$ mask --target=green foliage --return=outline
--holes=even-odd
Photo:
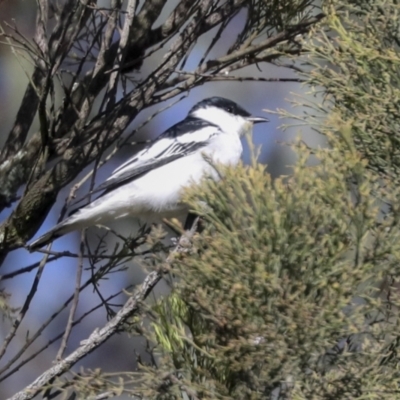
[[[397,274],[400,255],[400,241],[397,220],[394,216],[381,220],[379,206],[372,193],[383,190],[379,181],[365,168],[366,164],[356,153],[346,152],[338,142],[337,149],[317,150],[316,155],[321,162],[310,170],[306,162],[310,153],[304,146],[299,146],[300,159],[291,177],[272,181],[261,165],[222,170],[224,181],[217,183],[210,180],[189,192],[188,201],[206,222],[205,229],[194,241],[195,251],[174,261],[173,271],[179,278],[173,294],[154,308],[153,339],[160,344],[161,357],[160,370],[176,371],[175,379],[165,383],[165,374],[149,370],[154,391],[150,398],[163,391],[166,398],[181,398],[180,393],[194,392],[200,398],[268,398],[279,390],[289,389],[298,399],[321,398],[351,398],[363,395],[377,372],[390,371],[391,379],[380,383],[382,391],[396,390],[392,375],[397,373],[396,363],[389,362],[387,346],[393,346],[398,327],[395,311],[386,308],[388,303],[379,294],[378,283],[389,274]],[[345,346],[341,353],[325,354],[342,339],[353,335],[353,346],[363,346],[362,355]],[[399,305],[396,293],[390,299],[391,306]],[[388,323],[369,324],[380,319]],[[207,202],[207,210],[199,200]],[[363,332],[356,340],[354,335]]]
[[[312,94],[322,94],[323,102],[306,102],[311,112],[300,119],[328,137],[330,148],[313,150],[302,144],[295,145],[299,159],[290,176],[272,180],[260,164],[219,171],[225,178],[220,182],[207,181],[187,193],[187,200],[205,222],[204,231],[195,237],[191,253],[175,259],[172,267],[177,280],[172,294],[155,305],[152,311],[152,323],[146,334],[158,346],[158,369],[142,366],[146,377],[141,391],[150,398],[169,399],[387,399],[400,398],[398,356],[400,337],[398,310],[400,305],[399,278],[400,243],[399,126],[399,17],[400,7],[395,0],[357,1],[328,0],[323,3],[327,18],[302,42],[309,53],[303,61],[310,67],[305,74]],[[306,162],[312,154],[319,160],[318,165],[310,168]]]
[[[329,103],[336,114],[351,127],[353,139],[358,149],[368,161],[369,167],[386,176],[396,179],[399,174],[400,162],[400,135],[399,131],[400,99],[400,53],[398,49],[400,42],[400,5],[396,0],[352,1],[343,1],[331,0],[326,2],[327,19],[312,34],[312,40],[304,45],[310,56],[306,59],[311,71],[307,75],[310,86],[322,91],[325,99],[322,109],[329,110]],[[326,128],[336,130],[335,122],[327,126],[319,126],[322,131]]]

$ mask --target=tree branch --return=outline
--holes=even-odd
[[[55,201],[59,190],[74,179],[83,168],[98,157],[101,152],[115,141],[141,110],[152,103],[151,98],[158,88],[163,84],[170,74],[177,66],[181,59],[198,35],[201,28],[202,19],[206,16],[212,0],[206,0],[201,3],[192,20],[185,28],[171,47],[170,51],[164,56],[164,61],[156,71],[150,76],[137,88],[131,92],[124,98],[108,113],[104,113],[94,120],[78,134],[71,137],[63,151],[63,159],[54,167],[43,175],[37,182],[30,187],[21,200],[16,209],[8,220],[0,226],[0,256],[4,257],[10,250],[19,247],[35,233]],[[77,141],[83,145],[76,146]]]
[[[197,229],[198,219],[197,219],[190,230],[181,237],[177,246],[171,253],[164,264],[159,269],[148,274],[144,281],[133,295],[110,321],[103,327],[99,329],[95,329],[87,339],[81,342],[81,346],[79,347],[67,357],[59,361],[52,367],[46,371],[33,382],[21,391],[8,399],[11,400],[29,400],[33,398],[55,378],[70,370],[70,368],[87,355],[105,342],[113,335],[123,329],[124,324],[134,315],[141,311],[142,303],[148,296],[156,285],[161,279],[163,275],[170,267],[175,257],[180,253],[187,252],[191,245],[191,241]]]
[[[76,37],[89,15],[85,6],[89,0],[82,0],[77,7],[75,0],[70,0],[65,3],[60,19],[49,40],[48,51],[48,59],[43,58],[47,54],[45,32],[43,25],[47,17],[47,9],[45,4],[40,3],[35,40],[41,50],[41,54],[35,58],[36,67],[32,75],[32,79],[26,91],[20,107],[13,127],[8,136],[5,146],[0,155],[0,211],[11,204],[15,199],[15,194],[18,189],[28,178],[32,173],[32,166],[37,163],[31,161],[36,159],[42,145],[42,138],[36,137],[33,142],[37,145],[29,150],[22,148],[39,106],[40,99],[46,99],[49,83],[71,47]],[[43,140],[50,133],[42,131]]]

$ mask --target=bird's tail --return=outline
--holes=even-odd
[[[30,244],[27,249],[31,252],[36,250],[48,244],[57,238],[62,236],[71,231],[75,228],[70,224],[65,224],[68,219],[60,223]]]

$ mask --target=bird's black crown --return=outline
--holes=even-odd
[[[198,103],[190,110],[189,114],[191,114],[195,111],[201,108],[211,107],[215,107],[220,108],[232,114],[244,117],[249,117],[252,115],[244,109],[233,101],[225,98],[219,97],[213,97],[202,100]]]

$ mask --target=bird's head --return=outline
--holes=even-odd
[[[248,112],[232,100],[220,97],[212,97],[203,100],[196,104],[189,112],[189,116],[199,118],[207,121],[220,127],[221,131],[242,134],[248,131],[254,123],[269,122],[268,118],[253,116]]]

